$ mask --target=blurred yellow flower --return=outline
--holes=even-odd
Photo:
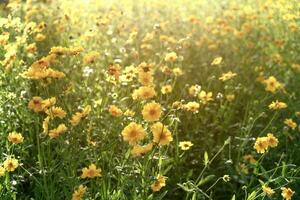
[[[87,187],[82,185],[80,185],[77,190],[74,191],[72,195],[72,200],[81,200],[83,197],[87,189]]]
[[[165,60],[167,62],[175,62],[178,58],[176,52],[171,52],[167,54],[166,53]]]
[[[64,125],[66,124],[59,124],[58,127],[49,131],[49,137],[52,139],[57,137],[61,134],[67,131],[69,129]]]
[[[4,176],[5,174],[5,168],[1,166],[0,167],[0,177]]]
[[[110,105],[109,108],[109,112],[112,116],[117,117],[122,116],[123,113],[121,109],[114,105]]]
[[[223,82],[231,79],[237,75],[237,74],[230,71],[226,73],[223,73],[221,77],[219,77],[219,80],[223,81]]]
[[[205,104],[211,101],[213,101],[212,94],[213,96],[212,92],[206,92],[202,90],[199,94],[198,97],[201,101],[204,105]]]
[[[284,124],[285,124],[294,130],[297,126],[297,123],[295,122],[291,119],[285,119]]]
[[[53,118],[57,117],[61,119],[62,119],[66,116],[66,112],[60,107],[53,107],[49,108],[46,112],[46,113],[49,117],[50,116],[51,119],[55,119]]]
[[[19,163],[17,159],[8,157],[4,162],[3,165],[6,171],[11,172],[15,171],[15,170],[19,165]]]
[[[276,91],[277,90],[282,88],[282,84],[279,82],[277,80],[274,76],[270,76],[269,78],[263,81],[263,82],[266,86],[265,90],[270,92],[275,93]]]
[[[181,149],[182,150],[189,150],[193,145],[194,144],[190,141],[181,141],[183,142],[179,142],[179,146]]]
[[[262,186],[263,193],[269,196],[272,196],[275,192],[273,189],[265,185]]]
[[[287,200],[291,200],[293,195],[294,195],[295,192],[291,189],[289,188],[283,187],[281,188],[282,192],[281,194],[284,199]]]
[[[153,192],[157,192],[161,190],[162,187],[166,186],[166,177],[160,175],[159,174],[156,178],[155,182],[151,185],[151,188]]]
[[[85,179],[86,178],[92,178],[99,177],[103,176],[101,175],[101,171],[100,167],[98,170],[95,164],[92,164],[87,167],[85,167],[82,169],[82,173],[81,178]]]
[[[172,86],[170,85],[166,85],[162,86],[161,90],[162,94],[167,94],[172,92]]]
[[[277,110],[287,108],[287,104],[283,102],[279,102],[277,99],[275,102],[273,100],[272,102],[269,106],[269,109]]]
[[[161,145],[168,145],[173,139],[171,132],[169,131],[167,127],[160,122],[157,122],[151,126],[151,130],[153,135],[153,142],[158,144]]]
[[[221,63],[223,59],[222,57],[218,57],[214,58],[214,59],[211,63],[211,65],[217,65],[221,64]]]
[[[142,145],[135,145],[131,151],[131,155],[134,157],[142,156],[143,155],[152,150],[153,146],[153,144],[151,143],[141,146]]]
[[[22,135],[23,134],[18,133],[14,131],[10,133],[9,133],[8,137],[8,141],[12,142],[14,144],[18,144],[23,142],[24,138]]]
[[[152,121],[156,121],[160,118],[162,113],[162,109],[160,104],[153,101],[154,102],[148,103],[143,107],[142,113],[144,120],[152,122]]]

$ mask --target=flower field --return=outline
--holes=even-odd
[[[212,200],[300,200],[300,2],[296,0],[141,0],[9,0],[0,2],[0,200],[11,200]]]

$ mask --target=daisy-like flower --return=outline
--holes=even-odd
[[[196,102],[189,102],[182,107],[186,110],[194,113],[198,111],[200,106],[200,104]]]
[[[134,145],[138,142],[142,140],[146,137],[146,133],[142,125],[135,123],[136,122],[132,122],[126,126],[123,130],[121,134],[123,137],[124,141],[128,141],[129,143],[130,144]]]
[[[46,111],[46,113],[49,117],[50,116],[51,119],[53,119],[57,117],[61,119],[62,119],[66,116],[66,112],[60,107],[52,107],[50,108]]]
[[[15,171],[15,170],[19,165],[18,161],[17,159],[8,157],[4,162],[3,165],[6,171],[11,172]]]
[[[134,157],[142,156],[143,155],[152,150],[153,146],[152,142],[151,144],[150,142],[149,144],[141,146],[142,145],[135,145],[131,151],[131,155]]]
[[[277,90],[282,88],[282,84],[279,82],[277,80],[274,76],[270,76],[269,78],[263,81],[263,82],[266,86],[265,90],[270,92],[275,93]]]
[[[221,64],[221,63],[223,59],[222,57],[218,57],[214,58],[214,59],[211,64],[212,65],[217,65]]]
[[[271,133],[268,133],[267,136],[268,146],[272,147],[273,148],[277,146],[279,142],[278,143],[278,139]]]
[[[257,153],[265,153],[266,149],[267,151],[268,145],[268,141],[266,137],[261,137],[257,138],[255,142],[254,147],[256,149]]]
[[[132,98],[135,100],[146,100],[154,97],[155,95],[156,97],[156,93],[153,87],[145,86],[143,86],[133,91]]]
[[[171,85],[164,85],[166,86],[162,86],[161,91],[162,94],[167,94],[172,92],[172,90],[173,90]]]
[[[123,113],[121,109],[114,105],[110,105],[109,110],[109,112],[112,116],[117,117],[122,116]]]
[[[141,84],[145,86],[149,86],[153,84],[153,80],[154,80],[152,73],[148,72],[146,72],[140,71],[138,75],[138,80]]]
[[[256,164],[257,162],[257,160],[252,156],[254,155],[249,154],[248,155],[244,155],[243,158],[245,160],[251,163],[252,164]]]
[[[179,147],[182,148],[180,149],[185,151],[190,149],[193,145],[194,144],[190,141],[181,141],[183,142],[179,142]]]
[[[60,124],[58,127],[49,131],[49,137],[52,139],[57,137],[61,134],[67,131],[69,129],[64,125],[66,124]]]
[[[85,65],[89,64],[94,63],[97,58],[98,58],[100,54],[98,52],[94,51],[93,51],[89,53],[83,57],[83,64]]]
[[[166,53],[165,60],[167,62],[175,62],[178,58],[177,54],[175,53],[177,52],[171,52],[167,54]]]
[[[277,99],[276,101],[272,101],[272,102],[269,106],[268,105],[269,109],[278,110],[282,109],[287,108],[287,104],[283,102],[279,102]]]
[[[199,94],[198,97],[201,101],[204,105],[205,104],[211,101],[213,101],[212,94],[213,96],[212,92],[206,92],[202,90]]]
[[[293,195],[294,195],[295,192],[291,189],[289,188],[283,187],[281,188],[282,192],[281,194],[284,199],[287,200],[291,200]]]
[[[162,109],[160,104],[153,101],[154,102],[148,103],[143,107],[142,113],[144,120],[149,121],[155,121],[159,120],[159,117],[160,119],[162,113]]]
[[[166,177],[160,175],[159,174],[156,178],[155,182],[151,185],[151,188],[153,192],[157,192],[161,190],[161,188],[165,186],[166,184]]]
[[[220,80],[224,82],[231,79],[237,75],[237,74],[230,71],[226,73],[223,73],[221,77],[219,77],[219,81]]]
[[[10,133],[9,133],[8,137],[8,141],[12,142],[14,144],[18,144],[23,142],[24,138],[22,135],[23,134],[18,133],[14,131]]]
[[[297,123],[293,121],[293,120],[289,118],[290,119],[285,119],[284,124],[285,124],[294,130],[297,126]]]
[[[81,200],[86,192],[87,188],[86,186],[80,185],[77,190],[74,191],[72,195],[72,200]]]
[[[153,142],[158,144],[161,145],[168,145],[173,139],[171,132],[169,131],[167,127],[160,122],[157,122],[151,126],[151,130],[153,135]]]
[[[33,97],[31,101],[28,104],[28,108],[34,111],[35,112],[39,112],[43,111],[43,103],[42,105],[43,99],[41,97],[37,96]]]
[[[273,189],[265,185],[263,185],[262,188],[264,194],[270,196],[272,196],[275,192]]]
[[[91,110],[91,106],[87,105],[89,106],[86,106],[82,112],[76,112],[72,117],[70,121],[70,122],[72,125],[73,126],[77,126],[80,122],[83,119],[89,114]]]
[[[189,87],[188,92],[189,90],[189,95],[191,96],[195,96],[194,97],[198,95],[201,89],[201,86],[197,85],[191,85],[193,86]]]
[[[84,167],[82,170],[82,173],[81,178],[85,179],[86,178],[90,178],[99,177],[103,176],[101,174],[101,169],[97,169],[96,165],[94,164],[89,165],[88,167]]]

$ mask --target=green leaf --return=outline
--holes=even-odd
[[[201,186],[209,182],[210,181],[215,178],[215,175],[209,175],[205,177],[206,178],[201,179],[197,185],[197,187]]]
[[[231,199],[231,200],[235,200],[236,198],[235,199],[235,194],[234,194]]]
[[[256,191],[254,191],[248,196],[247,200],[254,200],[256,196]]]

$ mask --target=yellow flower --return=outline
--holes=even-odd
[[[221,57],[217,57],[212,61],[211,65],[217,65],[221,64],[223,58]]]
[[[154,102],[148,103],[143,107],[142,113],[144,120],[149,121],[155,121],[159,120],[159,117],[160,119],[162,113],[162,109],[160,104],[153,101]]]
[[[63,119],[66,115],[66,112],[60,107],[52,107],[46,111],[46,114],[52,119],[56,117],[61,118],[59,119]]]
[[[87,189],[87,187],[82,185],[80,185],[77,190],[74,191],[72,195],[72,200],[81,200],[83,197]]]
[[[42,106],[43,99],[40,97],[36,96],[34,97],[33,97],[31,101],[28,104],[28,108],[34,111],[35,112],[39,112],[43,111],[43,104]]]
[[[123,113],[121,109],[120,110],[117,106],[113,105],[110,105],[109,109],[109,113],[113,116],[117,117],[122,116]]]
[[[277,92],[275,91],[277,90],[281,88],[282,88],[282,87],[281,83],[277,81],[277,80],[274,76],[270,76],[269,78],[263,81],[263,82],[266,86],[265,90],[268,91],[272,92],[273,93]]]
[[[267,134],[267,138],[268,146],[269,146],[273,148],[277,146],[279,142],[278,143],[278,139],[271,133],[269,133]]]
[[[84,56],[83,60],[83,64],[87,65],[88,64],[94,63],[97,58],[98,58],[100,54],[98,52],[94,51],[91,52]]]
[[[143,86],[133,91],[132,98],[135,100],[146,100],[152,98],[156,95],[156,93],[153,87],[145,86]]]
[[[267,137],[261,137],[257,138],[255,142],[254,147],[258,153],[263,153],[267,150],[268,146],[268,142]]]
[[[138,79],[141,84],[145,86],[148,86],[153,84],[153,79],[154,79],[152,74],[148,72],[139,72],[139,74]]]
[[[167,54],[166,53],[165,60],[167,62],[175,62],[177,59],[178,58],[176,52],[171,52]]]
[[[193,143],[189,141],[181,141],[183,142],[179,142],[179,146],[181,149],[182,150],[189,150],[193,145]]]
[[[44,134],[48,134],[49,128],[49,124],[50,118],[48,115],[43,121],[42,125],[43,131]]]
[[[84,118],[89,114],[91,110],[91,106],[87,105],[89,106],[86,106],[82,112],[76,112],[72,117],[70,121],[70,122],[72,125],[73,126],[77,126],[83,118]]]
[[[46,39],[46,36],[40,33],[36,35],[35,39],[36,41],[40,42]]]
[[[226,99],[230,102],[234,101],[235,97],[235,95],[233,94],[229,94],[231,95],[226,95]]]
[[[167,127],[160,122],[157,122],[151,126],[151,130],[153,135],[153,142],[158,143],[160,145],[168,145],[172,140],[173,142],[173,138],[170,131],[169,131]]]
[[[170,85],[164,85],[166,86],[162,86],[161,90],[162,94],[167,94],[172,92],[172,86]]]
[[[284,123],[288,126],[294,130],[297,126],[297,124],[291,119],[285,119]]]
[[[148,144],[143,146],[139,145],[135,145],[131,151],[131,155],[134,157],[142,156],[143,155],[152,150],[153,144],[151,143]]]
[[[11,157],[7,158],[4,162],[3,165],[6,171],[11,172],[15,171],[15,170],[19,165],[18,160],[13,158],[9,158]]]
[[[133,110],[127,109],[124,113],[125,116],[132,117],[136,114],[135,113]]]
[[[92,164],[87,167],[89,168],[85,167],[82,169],[82,173],[81,178],[90,178],[99,177],[103,176],[101,174],[101,169],[97,169],[96,165],[94,164]]]
[[[49,131],[49,135],[51,139],[58,137],[59,135],[67,131],[69,129],[64,125],[66,124],[62,124],[58,125],[58,127]]]
[[[263,193],[269,196],[272,196],[275,192],[273,189],[267,186],[263,185],[262,187]]]
[[[4,167],[0,166],[0,177],[1,177],[5,175],[5,171],[6,171]]]
[[[173,71],[173,72],[175,76],[179,76],[183,75],[183,73],[181,69],[177,67],[178,68],[174,68]]]
[[[191,96],[195,96],[193,97],[197,96],[201,89],[201,86],[197,85],[191,85],[193,86],[189,87],[188,92],[189,90],[189,95]]]
[[[223,73],[221,77],[219,77],[219,80],[223,81],[223,82],[231,79],[237,75],[237,74],[230,71],[226,73]]]
[[[166,177],[159,175],[158,175],[155,181],[151,186],[151,188],[153,192],[157,192],[161,190],[160,189],[166,185]]]
[[[55,97],[51,97],[51,98],[46,99],[42,101],[42,104],[43,110],[46,110],[52,106],[54,106],[56,103],[56,98]]]
[[[148,64],[145,62],[143,62],[139,64],[138,69],[140,73],[148,73],[153,74],[154,71],[153,64]]]
[[[283,187],[281,188],[282,192],[281,194],[284,199],[287,200],[291,200],[293,195],[294,195],[295,192],[289,188]]]
[[[23,134],[18,133],[14,131],[14,132],[9,133],[8,137],[8,141],[9,141],[15,144],[18,144],[23,142],[24,138],[22,135]]]
[[[244,155],[243,158],[244,160],[248,161],[252,164],[256,164],[257,162],[257,160],[252,156],[254,155],[249,154],[248,155]]]
[[[282,102],[280,102],[277,100],[274,102],[273,100],[272,102],[269,106],[269,109],[277,110],[286,108],[287,107],[286,103]]]
[[[209,101],[213,101],[212,94],[212,92],[208,92],[208,93],[204,91],[201,91],[198,96],[198,97],[201,101],[204,105],[205,104],[209,102]]]
[[[124,140],[130,142],[128,143],[133,145],[142,140],[146,137],[146,133],[144,129],[141,125],[134,122],[132,122],[126,126],[123,130],[121,134],[122,134]]]
[[[200,106],[199,103],[195,102],[189,102],[182,107],[186,110],[194,113],[198,111]]]

